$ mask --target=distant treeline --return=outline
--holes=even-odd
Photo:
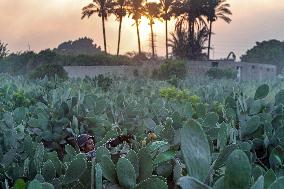
[[[126,65],[133,64],[133,58],[126,56],[119,55],[119,56],[107,54],[101,51],[100,47],[94,44],[92,40],[87,38],[81,38],[74,41],[70,41],[61,43],[58,47],[52,50],[48,49],[36,53],[32,51],[28,51],[20,53],[12,53],[0,59],[0,72],[6,72],[15,75],[20,75],[28,73],[38,67],[37,66],[54,64],[64,66],[93,66],[104,65],[108,66],[119,65]]]
[[[247,50],[246,54],[240,57],[241,61],[253,63],[257,63],[270,64],[277,66],[277,70],[278,74],[284,73],[283,72],[284,64],[284,41],[281,41],[273,39],[273,40],[264,41],[260,42],[256,42],[256,45],[252,48],[248,50]]]

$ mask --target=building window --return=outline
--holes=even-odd
[[[250,68],[255,69],[255,65],[251,65],[253,66]]]
[[[213,62],[211,63],[212,67],[218,67],[219,62]]]
[[[266,69],[268,73],[270,70],[269,68]]]

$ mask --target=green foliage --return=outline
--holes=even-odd
[[[269,86],[266,84],[262,84],[264,85],[259,86],[256,91],[254,98],[254,100],[256,100],[264,98],[268,95],[269,91]]]
[[[208,141],[206,136],[201,126],[197,121],[193,120],[188,120],[190,121],[186,122],[181,130],[181,149],[183,156],[187,169],[189,175],[198,179],[199,180],[203,181],[206,179],[211,162],[211,155]],[[198,143],[198,146],[195,144]]]
[[[101,52],[101,48],[95,44],[93,44],[93,40],[89,38],[85,37],[83,38],[81,38],[77,39],[77,40],[64,42],[58,45],[58,46],[54,51],[59,54],[68,55],[78,55],[82,54],[87,55],[94,55]]]
[[[62,66],[58,65],[51,65],[47,64],[49,65],[42,65],[38,67],[29,74],[29,77],[32,79],[42,79],[46,76],[50,79],[54,78],[56,76],[62,79],[66,79],[68,78],[68,74],[67,73]]]
[[[220,79],[224,78],[229,79],[235,79],[237,75],[237,72],[232,70],[233,69],[226,69],[214,68],[210,68],[206,73],[206,75],[210,77],[211,78],[216,79]]]
[[[200,189],[210,189],[212,188],[208,186],[201,182],[195,178],[194,177],[184,176],[179,179],[177,184],[183,189],[189,188]]]
[[[109,77],[105,76],[101,74],[99,74],[99,75],[95,77],[95,81],[96,81],[99,87],[100,87],[105,91],[109,90],[110,86],[111,87],[113,80]]]
[[[161,88],[159,92],[160,92],[160,96],[165,98],[169,100],[174,100],[182,102],[187,101],[191,102],[192,104],[196,104],[200,102],[200,98],[198,96],[194,95],[190,95],[188,91],[184,90],[180,90],[174,87],[171,87],[167,88]]]
[[[130,189],[131,189],[135,188],[136,184],[136,177],[135,170],[131,163],[128,159],[124,158],[120,158],[117,163],[116,168],[118,180],[120,185],[125,188]]]
[[[252,48],[247,51],[246,54],[243,55],[239,58],[244,62],[258,63],[267,64],[272,64],[277,66],[278,73],[282,73],[282,71],[284,64],[284,42],[279,41],[274,39],[268,41],[256,42],[256,45]]]
[[[154,70],[152,74],[152,77],[162,79],[169,79],[175,76],[180,79],[182,79],[185,77],[186,73],[186,62],[182,60],[168,60],[164,62],[166,63],[161,64],[160,68],[157,70],[156,71]]]
[[[79,179],[80,177],[84,172],[86,168],[86,161],[82,156],[78,156],[74,158],[75,159],[71,161],[69,165],[67,165],[66,174],[64,175],[63,182],[65,184],[69,184]]]
[[[141,182],[136,188],[137,189],[158,189],[156,188],[163,189],[167,189],[168,187],[165,181],[159,177],[155,176],[152,177],[147,179]]]
[[[248,188],[250,184],[251,170],[251,165],[247,156],[243,151],[239,150],[236,150],[232,153],[231,153],[227,161],[225,174],[224,183],[225,188],[232,189],[244,189]]]
[[[0,61],[8,55],[7,44],[3,43],[0,41]]]
[[[203,188],[212,187],[218,189],[225,188],[229,185],[238,188],[253,188],[262,187],[262,175],[264,179],[264,188],[274,187],[283,174],[284,153],[283,126],[283,96],[281,90],[284,84],[267,81],[267,86],[253,83],[236,83],[226,80],[214,81],[208,86],[208,80],[204,83],[200,83],[194,80],[189,84],[181,81],[180,89],[172,89],[162,97],[159,89],[168,86],[166,82],[136,79],[132,80],[115,78],[114,86],[105,91],[96,85],[93,80],[88,79],[59,82],[45,79],[32,81],[11,77],[7,75],[0,76],[0,186],[5,188],[5,182],[11,187],[17,185],[40,184],[39,188],[52,188],[51,184],[56,188],[102,188],[115,187],[132,188],[159,187],[163,188],[188,184]],[[95,134],[96,144],[96,158],[91,162],[86,160],[84,155],[79,153],[72,147],[75,137],[81,133]],[[114,147],[109,147],[109,141],[128,133],[134,135],[129,143],[123,142]],[[185,95],[176,95],[181,91],[187,90],[191,91]],[[194,103],[190,98],[194,94],[199,99]],[[30,100],[29,104],[23,103],[25,99]],[[260,108],[254,107],[258,103]],[[182,96],[179,101],[177,96]]]

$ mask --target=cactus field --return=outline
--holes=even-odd
[[[89,78],[63,81],[57,78],[51,79],[33,80],[1,74],[0,79],[0,188],[7,189],[81,189],[179,189],[284,189],[284,88],[283,81],[278,80],[261,83],[257,82],[244,82],[238,83],[232,80],[196,80],[192,79],[180,80],[174,85],[164,81],[137,78],[131,79],[112,77],[101,80]],[[78,151],[74,142],[77,136],[87,132],[95,137],[96,157],[91,160],[86,159],[84,155]],[[130,143],[122,143],[109,150],[104,144],[111,139],[124,134],[130,134],[134,136]]]

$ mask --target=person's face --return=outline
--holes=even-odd
[[[88,140],[83,148],[83,151],[86,152],[86,153],[95,149],[95,145],[93,139],[91,138],[89,139]]]

